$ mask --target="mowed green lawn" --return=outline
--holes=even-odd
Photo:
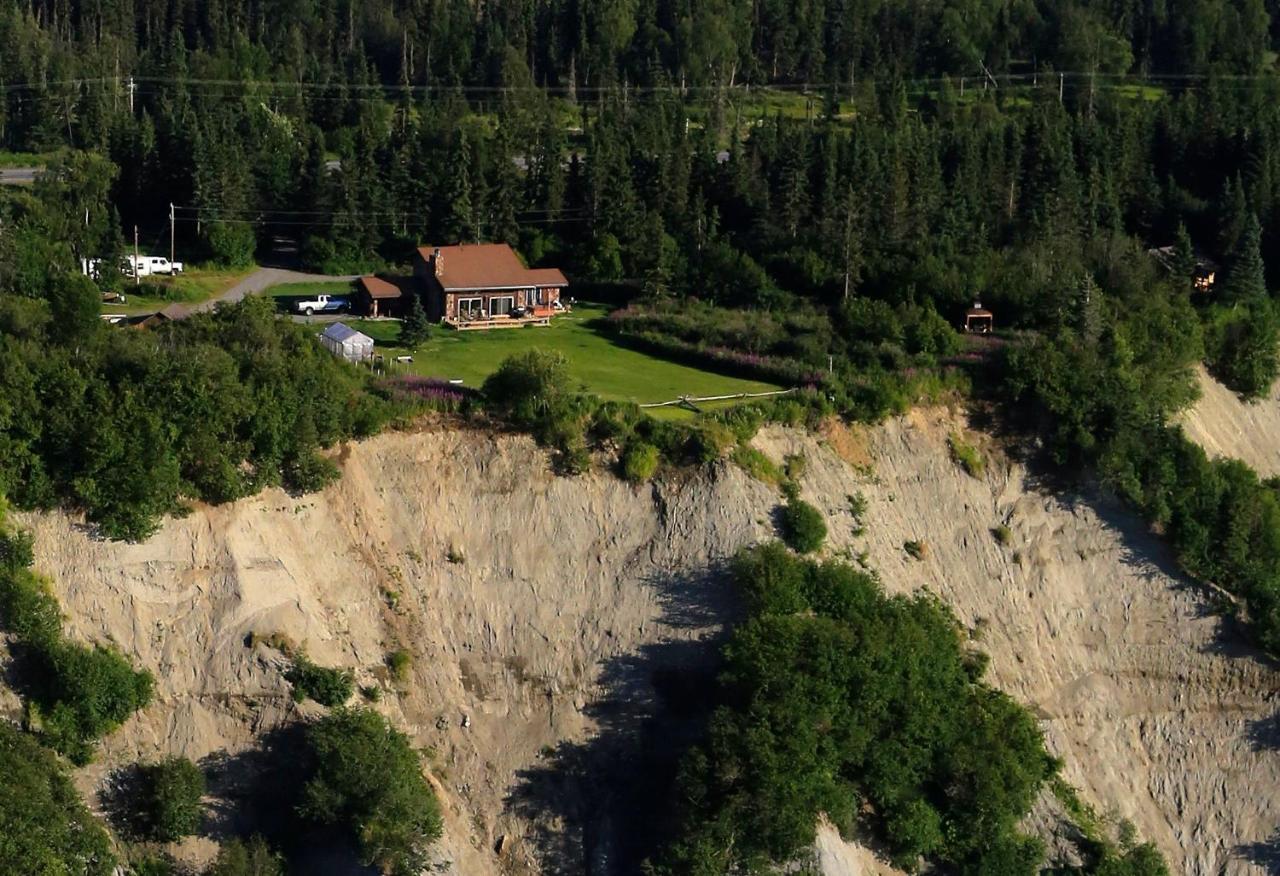
[[[608,399],[644,403],[670,401],[682,395],[703,396],[776,390],[782,387],[759,381],[747,380],[700,370],[617,345],[608,336],[592,328],[590,322],[607,314],[606,308],[579,304],[572,313],[556,316],[549,327],[460,332],[433,325],[429,341],[412,353],[415,362],[405,367],[412,373],[447,379],[461,379],[464,386],[478,388],[508,355],[532,349],[556,350],[564,355],[574,378],[582,382],[586,390]],[[398,346],[399,322],[356,319],[348,323],[375,339],[380,352],[390,357],[408,352]],[[659,415],[683,416],[679,409],[660,409]]]

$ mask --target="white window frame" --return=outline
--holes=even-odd
[[[474,318],[479,315],[485,313],[484,300],[480,295],[475,297],[461,297],[456,300],[456,313],[458,319],[470,318]],[[470,317],[464,316],[464,310],[470,310],[475,315]],[[474,303],[474,307],[465,307],[470,303]]]

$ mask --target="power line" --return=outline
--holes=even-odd
[[[743,94],[777,92],[819,94],[832,90],[848,93],[851,83],[844,81],[713,84],[689,85],[670,84],[654,85],[627,84],[604,86],[535,85],[520,86],[354,83],[340,81],[282,80],[245,80],[163,76],[118,76],[2,84],[0,92],[35,91],[56,87],[108,84],[126,88],[128,81],[158,85],[264,90],[281,95],[301,96],[306,92],[334,90],[395,96],[407,93],[425,95],[477,94],[499,96],[506,94],[673,94],[706,93]],[[1060,77],[1069,80],[1123,84],[1280,82],[1279,74],[1113,73],[1081,71],[1044,71],[1021,73],[987,74],[977,71],[972,74],[903,79],[892,77],[861,77],[860,83],[899,84],[904,87],[937,86],[969,79],[994,81],[997,85],[1037,84],[1042,79],[1048,84]],[[168,93],[162,90],[148,89],[146,93]],[[350,95],[331,99],[356,99]]]

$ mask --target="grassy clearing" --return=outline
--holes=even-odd
[[[594,329],[590,323],[607,313],[603,307],[578,305],[572,314],[557,316],[550,327],[459,332],[434,326],[429,340],[412,353],[416,361],[407,368],[411,373],[446,379],[461,379],[464,386],[478,388],[507,356],[533,349],[555,350],[565,355],[571,373],[588,390],[607,400],[623,400],[643,403],[665,401],[684,395],[710,395],[777,390],[780,386],[707,372],[616,345],[610,338]],[[410,352],[398,346],[400,326],[397,321],[356,319],[349,324],[373,338],[384,355],[395,356]],[[656,410],[673,417],[692,415],[665,408]]]
[[[264,291],[264,295],[275,298],[311,297],[319,294],[338,295],[348,295],[354,293],[354,283],[349,281],[310,281],[304,282],[283,284],[271,287]]]
[[[50,161],[57,156],[57,152],[40,153],[14,152],[0,149],[0,168],[44,167]]]
[[[131,313],[151,313],[173,303],[192,304],[201,303],[226,290],[251,273],[253,269],[235,269],[195,267],[180,275],[172,277],[143,277],[140,292],[129,282],[123,289],[126,299],[126,306],[120,307],[110,304],[104,305],[104,311],[119,311]]]

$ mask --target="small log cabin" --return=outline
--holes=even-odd
[[[451,246],[419,248],[414,263],[414,274],[425,290],[429,318],[460,328],[500,327],[531,322],[546,324],[551,317],[563,309],[560,300],[562,292],[568,284],[564,274],[557,268],[530,269],[526,267],[512,248],[505,244],[463,244]]]

